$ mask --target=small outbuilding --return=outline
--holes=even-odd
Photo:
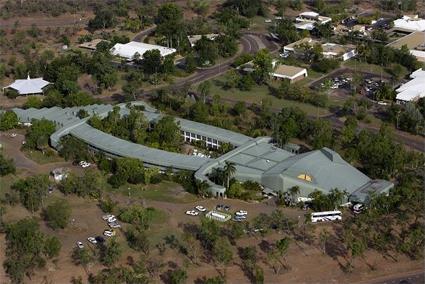
[[[290,81],[291,83],[302,79],[307,77],[308,75],[307,70],[304,68],[299,67],[295,66],[286,65],[282,64],[278,64],[275,68],[271,75],[274,79],[285,79]]]
[[[32,78],[28,75],[27,79],[20,79],[16,80],[11,84],[3,88],[3,92],[4,91],[8,89],[11,89],[15,91],[20,95],[26,95],[43,94],[45,87],[47,87],[51,83],[47,81],[40,77],[41,78]]]

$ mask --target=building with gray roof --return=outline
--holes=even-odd
[[[44,92],[44,88],[50,84],[51,83],[47,81],[42,78],[32,78],[31,79],[29,75],[26,79],[18,79],[16,80],[11,84],[3,88],[3,90],[7,89],[11,89],[15,90],[19,95],[21,95],[42,94]]]
[[[114,157],[130,157],[142,160],[146,166],[157,166],[163,168],[168,168],[194,171],[196,180],[204,181],[209,185],[211,193],[215,196],[225,196],[226,189],[222,186],[213,183],[207,176],[216,168],[222,168],[229,162],[235,165],[236,171],[234,177],[241,181],[251,180],[260,183],[266,191],[285,192],[295,186],[299,187],[300,192],[298,197],[306,197],[316,189],[328,194],[333,188],[348,192],[348,201],[365,202],[369,197],[370,193],[387,194],[394,184],[384,180],[373,180],[342,159],[340,155],[331,149],[325,148],[297,155],[298,148],[293,145],[284,149],[275,146],[270,137],[262,137],[254,138],[228,130],[179,118],[175,118],[179,125],[183,137],[187,142],[204,141],[206,145],[212,148],[218,148],[223,143],[229,143],[236,148],[215,159],[169,152],[134,143],[111,135],[94,128],[87,123],[90,116],[97,115],[103,119],[114,107],[109,105],[91,105],[82,107],[62,108],[57,107],[37,109],[13,109],[21,122],[30,122],[34,119],[46,119],[54,122],[56,126],[56,132],[51,135],[50,142],[53,148],[60,148],[60,138],[66,135],[71,135],[85,142],[93,149]],[[156,123],[163,115],[153,108],[140,102],[133,102],[132,105],[144,105],[144,113],[149,123]],[[125,104],[114,106],[119,107],[121,115],[126,115],[130,112]],[[81,119],[76,116],[80,109],[84,109],[88,113],[89,117]]]

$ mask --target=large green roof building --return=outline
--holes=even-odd
[[[215,168],[222,167],[228,162],[234,163],[236,169],[235,178],[242,181],[249,180],[256,181],[263,185],[266,191],[287,191],[294,186],[298,186],[300,190],[299,197],[307,197],[312,191],[319,190],[327,194],[332,188],[347,191],[349,201],[365,202],[371,193],[380,194],[386,194],[393,186],[392,182],[381,180],[373,180],[345,161],[333,150],[326,148],[301,154],[295,154],[292,147],[288,150],[282,149],[273,145],[271,137],[264,137],[254,138],[232,131],[179,118],[175,118],[181,130],[182,135],[187,142],[204,141],[207,146],[218,148],[224,143],[231,143],[235,148],[231,151],[215,159],[169,152],[130,142],[111,135],[94,128],[87,124],[89,117],[81,119],[76,116],[80,109],[86,110],[89,116],[96,115],[104,118],[114,107],[110,105],[92,105],[81,107],[66,108],[20,109],[12,109],[18,116],[21,122],[29,122],[33,119],[46,119],[54,122],[56,126],[56,132],[51,135],[50,140],[51,145],[56,148],[60,147],[60,138],[66,135],[71,135],[85,142],[93,149],[115,157],[131,157],[140,159],[148,166],[155,166],[163,168],[181,169],[194,171],[196,179],[209,183],[211,193],[215,196],[226,196],[226,190],[223,186],[215,184],[208,178],[208,174]],[[151,123],[155,123],[163,115],[154,109],[146,105],[144,112],[145,116]],[[130,112],[125,104],[119,104],[120,114],[126,115]],[[131,104],[141,104],[135,101]]]

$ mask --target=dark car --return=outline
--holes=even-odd
[[[101,236],[97,236],[96,238],[95,236],[95,241],[96,239],[97,243],[101,243],[105,242],[105,239]]]

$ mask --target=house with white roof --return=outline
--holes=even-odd
[[[51,83],[47,81],[40,77],[41,78],[32,78],[28,75],[27,79],[18,79],[16,80],[11,84],[3,88],[3,91],[10,89],[14,90],[20,95],[26,95],[41,94],[44,92],[44,88],[50,84],[52,84]]]
[[[417,16],[419,15],[407,16],[406,15],[402,17],[402,18],[394,20],[394,29],[398,30],[414,32],[415,31],[425,31],[425,19],[422,19]]]
[[[158,45],[148,44],[140,42],[131,41],[125,44],[118,43],[113,46],[110,50],[111,54],[115,56],[118,56],[127,60],[128,61],[133,61],[138,55],[141,59],[144,53],[148,51],[158,49],[162,57],[175,53],[177,49],[162,46]]]
[[[296,24],[295,25],[297,29],[306,30],[310,31],[314,29],[314,24],[316,23],[321,25],[324,24],[328,23],[332,21],[332,18],[323,16],[320,16],[318,13],[310,11],[306,11],[308,12],[303,12],[298,15],[295,20],[296,20]]]
[[[425,72],[422,68],[413,72],[409,77],[413,79],[396,89],[397,94],[396,99],[398,103],[405,103],[409,102],[416,101],[421,98],[425,97]]]

